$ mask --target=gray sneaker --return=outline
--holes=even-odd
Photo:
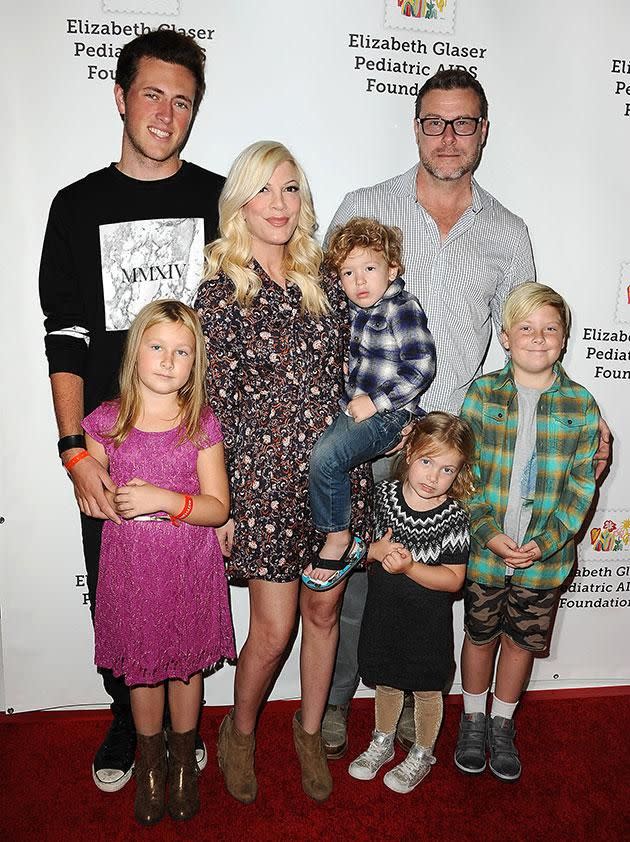
[[[487,716],[483,713],[476,713],[468,714],[462,713],[461,717],[458,737],[454,757],[456,767],[465,773],[476,774],[483,772],[486,766],[486,732],[487,726],[486,722]]]
[[[513,719],[508,719],[501,716],[488,717],[487,741],[490,752],[490,768],[494,775],[504,781],[515,781],[520,777],[522,769],[517,749],[514,744],[515,732]]]
[[[393,732],[389,734],[375,730],[372,735],[373,738],[367,750],[357,757],[349,766],[348,771],[351,776],[360,780],[370,780],[374,778],[381,767],[394,758],[394,739],[395,735]]]
[[[322,722],[321,732],[327,759],[339,759],[346,754],[348,745],[347,736],[347,720],[349,708],[349,703],[341,705],[327,705]]]
[[[429,773],[432,765],[437,761],[428,749],[414,744],[404,760],[385,775],[383,781],[388,788],[396,792],[404,794],[412,791]]]
[[[403,707],[396,731],[396,739],[400,746],[409,752],[415,741],[414,699],[412,694],[406,693]]]

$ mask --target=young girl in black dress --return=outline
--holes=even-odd
[[[415,742],[404,761],[386,773],[384,783],[395,792],[408,793],[423,780],[435,762],[432,751],[442,720],[442,693],[453,676],[454,666],[452,606],[453,596],[463,585],[469,548],[469,519],[461,504],[473,491],[471,468],[475,441],[469,425],[454,416],[435,411],[417,421],[409,437],[395,480],[379,483],[375,495],[375,535],[381,537],[370,546],[368,592],[359,643],[359,668],[363,682],[376,686],[375,709],[375,729],[368,749],[349,765],[349,775],[362,780],[372,780],[382,766],[393,759],[396,726],[402,710],[405,690],[414,693]]]

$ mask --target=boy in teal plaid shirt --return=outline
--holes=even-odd
[[[528,282],[514,289],[505,302],[501,342],[511,358],[503,370],[475,379],[468,392],[460,414],[474,429],[477,444],[475,473],[476,495],[470,500],[471,548],[465,588],[465,634],[461,662],[464,705],[454,762],[461,771],[480,774],[486,767],[486,745],[490,753],[490,770],[501,780],[514,781],[521,775],[521,763],[514,742],[513,714],[532,667],[534,654],[546,651],[562,584],[570,572],[574,561],[574,539],[591,504],[595,489],[593,457],[597,449],[599,413],[595,400],[585,388],[570,380],[558,361],[565,348],[570,326],[570,312],[563,298],[547,286]],[[486,716],[486,702],[498,646],[496,680],[491,714]]]

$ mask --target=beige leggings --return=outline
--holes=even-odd
[[[414,703],[415,744],[432,751],[441,725],[443,713],[443,700],[441,691],[413,691]],[[404,691],[382,685],[376,685],[375,708],[376,730],[388,734],[395,731],[404,703]]]

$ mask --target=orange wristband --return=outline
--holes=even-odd
[[[173,516],[169,516],[171,523],[175,526],[180,527],[180,521],[188,517],[191,513],[193,509],[193,500],[192,496],[188,495],[184,495],[185,499],[184,504],[182,510],[178,514]]]
[[[69,473],[75,465],[80,461],[89,455],[87,450],[83,449],[83,450],[76,454],[64,464],[64,467]]]

